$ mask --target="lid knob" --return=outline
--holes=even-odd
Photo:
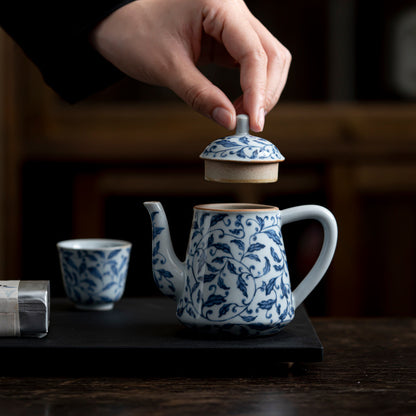
[[[236,135],[241,135],[248,134],[249,132],[249,119],[248,115],[244,114],[239,114],[238,116],[237,114],[236,129]]]

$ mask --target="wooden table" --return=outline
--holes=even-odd
[[[194,376],[184,375],[149,377],[120,376],[70,377],[0,377],[0,412],[2,416],[33,415],[77,415],[182,415],[292,415],[296,414],[329,415],[416,415],[416,319],[340,319],[321,318],[312,320],[325,349],[324,362],[277,367],[274,374],[261,373],[254,375],[232,376]]]

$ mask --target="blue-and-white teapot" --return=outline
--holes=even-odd
[[[162,206],[159,202],[144,202],[150,214],[153,228],[152,251],[153,274],[156,284],[163,293],[175,299],[177,303],[177,317],[185,325],[192,328],[214,330],[239,335],[264,335],[276,333],[293,319],[296,309],[320,281],[331,262],[337,242],[337,225],[334,216],[326,208],[315,205],[306,205],[281,210],[272,206],[234,203],[201,205],[195,206],[191,232],[185,261],[181,262],[174,253],[171,241],[167,219]],[[281,228],[285,224],[304,219],[316,219],[322,224],[324,232],[324,243],[315,265],[292,293]]]

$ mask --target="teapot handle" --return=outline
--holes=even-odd
[[[327,209],[321,206],[315,205],[305,205],[281,210],[281,216],[282,226],[289,223],[301,220],[312,219],[318,220],[322,225],[324,232],[324,241],[319,255],[317,260],[310,271],[292,293],[295,309],[300,305],[316,286],[322,278],[327,270],[332,260],[336,246],[338,234],[337,223],[332,213]]]

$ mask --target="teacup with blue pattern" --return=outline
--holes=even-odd
[[[121,299],[124,292],[132,243],[126,241],[109,239],[75,239],[63,241],[57,243],[64,286],[67,296],[79,309],[94,310],[112,310],[115,302]]]

